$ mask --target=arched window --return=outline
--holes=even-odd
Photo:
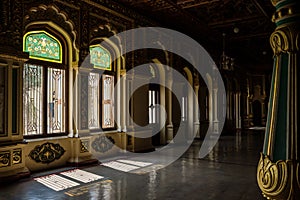
[[[36,136],[41,135],[65,133],[66,129],[66,77],[65,63],[63,63],[63,48],[61,42],[56,38],[50,34],[44,31],[33,31],[25,34],[23,40],[23,51],[29,53],[30,60],[24,65],[23,76],[23,109],[24,131],[24,136]]]
[[[111,56],[108,50],[103,47],[99,45],[94,45],[90,47],[90,60],[94,70],[88,74],[88,125],[89,129],[95,129],[100,128],[100,120],[102,122],[101,127],[104,129],[111,128],[115,128],[114,119],[114,77],[113,72],[107,72],[112,70]],[[105,70],[101,77],[100,76],[100,70]]]

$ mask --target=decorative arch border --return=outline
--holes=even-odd
[[[46,25],[52,28],[58,32],[63,36],[67,43],[67,47],[70,53],[72,53],[72,61],[69,62],[77,62],[78,64],[79,58],[79,49],[77,45],[78,44],[77,35],[77,31],[75,30],[75,26],[73,22],[68,17],[66,13],[60,11],[60,9],[55,5],[46,5],[42,4],[38,6],[34,6],[30,8],[28,14],[27,12],[25,16],[24,27],[25,25],[24,30],[27,32],[26,30],[35,25],[37,26]],[[41,16],[45,16],[45,12],[49,12],[50,11],[54,11],[56,15],[56,16],[53,21],[46,20]],[[69,53],[68,56],[70,56]],[[61,25],[56,25],[59,24]]]

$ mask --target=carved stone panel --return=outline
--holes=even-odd
[[[48,164],[52,162],[61,158],[61,157],[65,152],[65,150],[58,144],[50,143],[48,142],[41,145],[37,145],[30,153],[29,155],[31,159],[32,159],[38,163]]]
[[[110,150],[114,146],[115,142],[113,138],[111,137],[104,136],[100,136],[96,138],[92,143],[92,148],[97,152],[104,153]]]
[[[90,152],[89,151],[89,140],[81,140],[80,143],[80,153]]]
[[[0,152],[0,168],[3,167],[5,167],[10,166],[10,162],[11,156],[10,151],[2,151],[4,152]]]
[[[22,149],[15,149],[13,150],[13,154],[12,163],[13,165],[22,163]]]

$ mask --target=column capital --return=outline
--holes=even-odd
[[[275,30],[272,34],[270,38],[270,43],[272,48],[275,55],[278,55],[282,53],[294,52],[299,51],[300,47],[299,43],[300,41],[299,35],[300,35],[299,27],[295,25],[291,25],[283,27]]]
[[[299,7],[300,2],[297,0],[271,0],[272,3],[276,10],[272,17],[272,21],[276,24],[277,27],[285,26],[288,24],[294,23],[298,23],[298,22],[300,18],[299,14],[300,8]]]

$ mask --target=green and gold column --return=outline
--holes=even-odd
[[[269,199],[282,200],[293,200],[300,199],[300,167],[299,163],[300,151],[300,136],[298,131],[299,117],[298,105],[299,99],[299,73],[300,61],[299,44],[300,38],[299,34],[300,14],[299,10],[300,4],[300,0],[272,0],[272,4],[276,7],[276,11],[272,19],[276,24],[276,28],[270,38],[271,46],[274,52],[274,66],[270,96],[269,107],[264,145],[257,171],[257,178],[258,184],[264,196]]]

